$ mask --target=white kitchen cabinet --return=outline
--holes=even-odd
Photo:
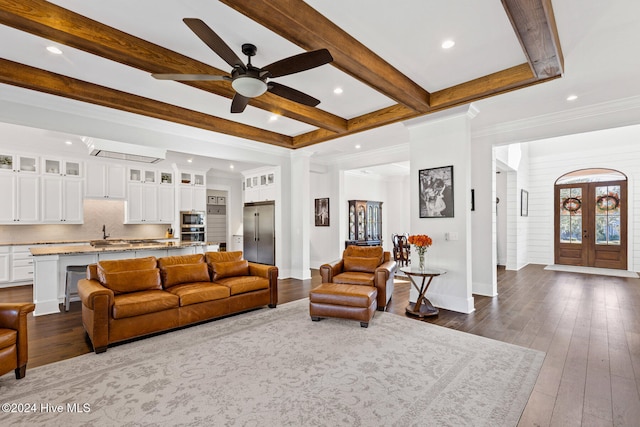
[[[175,189],[173,185],[160,185],[158,189],[158,221],[161,223],[172,223],[175,219],[176,215],[175,208]]]
[[[79,224],[83,223],[83,180],[75,178],[67,178],[63,176],[42,176],[42,222],[47,223],[52,223]]]
[[[133,168],[129,168],[127,176],[128,182],[133,183],[138,183],[157,184],[158,182],[157,178],[158,174],[156,170],[144,168],[139,168],[135,167]]]
[[[39,188],[40,180],[37,175],[12,173],[13,174],[0,174],[0,186],[5,196],[3,203],[0,204],[0,223],[9,224],[33,224],[39,222],[39,212],[40,207],[39,198]]]
[[[80,178],[82,173],[82,166],[81,162],[73,160],[65,160],[52,158],[43,158],[42,167],[42,176],[62,176]]]
[[[183,211],[206,211],[206,188],[202,187],[194,186],[188,186],[180,185],[180,210]]]
[[[159,212],[158,189],[157,185],[138,184],[130,183],[129,188],[128,197],[125,208],[125,223],[157,223],[159,220]]]
[[[12,282],[33,281],[34,275],[34,266],[33,257],[29,250],[29,246],[23,245],[12,246],[12,254],[11,265],[12,273],[11,280]]]
[[[180,211],[189,211],[193,210],[198,211],[206,211],[206,174],[197,172],[185,171],[181,171],[180,176],[179,192],[180,200]]]
[[[86,166],[86,188],[85,197],[90,198],[124,199],[126,196],[126,167],[113,163],[92,163]]]
[[[31,155],[22,155],[14,154],[0,153],[0,172],[21,172],[33,174],[38,174],[38,158]]]
[[[0,283],[6,283],[10,281],[10,259],[11,255],[9,246],[0,246]]]

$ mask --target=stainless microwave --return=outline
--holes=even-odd
[[[198,226],[205,226],[205,211],[180,211],[181,223],[181,227]]]

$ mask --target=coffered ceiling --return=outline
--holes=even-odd
[[[512,0],[408,1],[393,5],[381,0],[367,2],[365,11],[360,1],[329,2],[318,0],[192,0],[161,2],[151,0],[95,2],[75,0],[0,0],[0,39],[7,41],[0,60],[0,83],[139,115],[146,116],[246,139],[293,149],[308,146],[403,120],[427,115],[444,109],[555,79],[564,73],[562,49],[550,0]],[[150,73],[200,73],[227,75],[231,68],[190,31],[182,21],[186,16],[202,19],[242,58],[240,45],[253,42],[259,49],[252,61],[259,66],[306,51],[327,48],[335,60],[331,64],[278,79],[278,81],[322,100],[318,108],[308,107],[268,93],[253,99],[244,114],[229,113],[233,90],[229,82],[190,82],[156,81]],[[458,44],[448,51],[439,46],[449,37]],[[54,56],[44,49],[51,45],[59,47],[63,54]],[[342,88],[342,95],[333,94],[334,88]]]

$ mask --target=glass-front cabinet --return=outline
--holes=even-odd
[[[348,210],[349,220],[348,228],[349,234],[345,245],[376,246],[382,244],[382,202],[374,201],[350,200],[348,202],[349,206]]]
[[[38,158],[30,155],[18,155],[0,152],[0,172],[6,171],[7,172],[25,172],[38,173]]]

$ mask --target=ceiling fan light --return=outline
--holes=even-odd
[[[267,89],[267,84],[261,80],[251,77],[238,77],[232,81],[232,86],[236,92],[245,97],[249,98],[253,98],[261,95],[265,93]]]

